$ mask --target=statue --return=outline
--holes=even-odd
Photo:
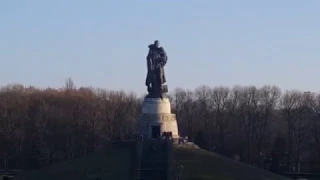
[[[166,84],[165,86],[164,84],[166,81],[164,70],[164,66],[166,65],[167,61],[167,55],[165,51],[160,45],[158,40],[156,40],[153,44],[149,45],[149,52],[147,58],[147,65],[148,71],[146,79],[146,84],[145,84],[148,88],[149,93],[148,97],[153,98],[162,98],[164,93],[168,92]]]

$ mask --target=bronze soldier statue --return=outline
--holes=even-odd
[[[148,96],[152,98],[162,98],[163,94],[167,92],[167,86],[163,85],[166,81],[164,70],[164,66],[166,65],[168,57],[165,51],[160,45],[158,40],[156,40],[153,44],[149,45],[149,52],[147,58],[147,63],[148,71],[146,81],[146,85],[148,88],[149,95]]]

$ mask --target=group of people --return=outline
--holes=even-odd
[[[178,143],[179,144],[183,144],[188,142],[188,137],[183,137],[179,136]]]
[[[172,132],[163,132],[162,137],[164,139],[172,139]]]
[[[164,139],[172,139],[172,132],[163,132],[161,137],[159,138]],[[138,137],[138,139],[143,139],[144,137],[141,133]]]

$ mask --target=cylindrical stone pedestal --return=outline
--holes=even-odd
[[[142,135],[146,138],[157,138],[163,134],[163,132],[171,132],[173,138],[177,138],[179,137],[178,132],[178,128],[177,124],[176,115],[171,113],[171,107],[169,99],[167,98],[159,99],[161,98],[146,98],[144,101],[142,109],[142,114],[137,120],[136,132],[138,135]]]
[[[142,114],[171,114],[171,107],[169,99],[167,98],[159,99],[161,98],[146,98],[143,103],[142,110]]]

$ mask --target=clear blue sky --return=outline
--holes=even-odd
[[[132,90],[138,93],[143,93],[146,89],[144,85],[146,73],[146,57],[149,44],[158,39],[167,52],[169,57],[166,72],[169,89],[179,87],[192,89],[201,85],[218,86],[222,85],[231,87],[236,84],[261,86],[267,84],[276,85],[283,89],[289,89],[308,90],[318,92],[320,88],[319,78],[320,74],[320,0],[314,0],[165,0],[49,0],[0,0],[0,84],[17,83],[42,87],[63,87],[66,77],[72,77],[77,86],[91,86],[114,89]]]

